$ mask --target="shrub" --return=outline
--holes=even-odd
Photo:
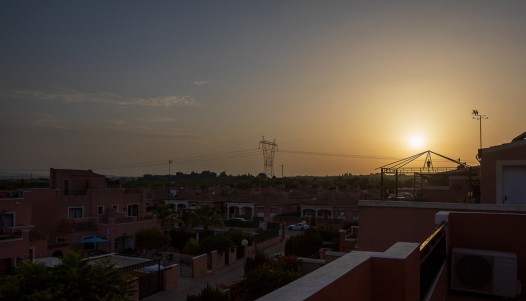
[[[179,250],[182,250],[187,241],[192,237],[192,233],[188,232],[186,229],[182,228],[177,228],[179,229],[174,229],[169,232],[169,233],[171,240],[171,246]]]
[[[207,282],[207,286],[204,288],[202,290],[199,294],[195,295],[188,295],[186,300],[189,301],[228,301],[232,300],[228,292],[224,292],[220,289],[217,287],[211,287]]]
[[[182,250],[183,255],[184,254],[193,255],[198,255],[199,248],[198,245],[197,241],[195,239],[191,238],[185,244]]]
[[[292,255],[300,257],[308,257],[319,252],[319,248],[323,247],[323,239],[320,233],[319,233],[314,229],[308,229],[298,236],[290,237],[287,241],[285,245],[285,251],[286,255]]]
[[[199,251],[202,253],[207,253],[216,250],[221,253],[223,253],[228,250],[234,245],[232,241],[227,237],[223,236],[207,236],[206,238],[202,240],[199,244]]]

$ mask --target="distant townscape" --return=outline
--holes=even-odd
[[[49,178],[7,179],[0,181],[0,296],[17,298],[29,292],[22,282],[15,282],[20,272],[40,266],[50,267],[49,273],[77,265],[118,271],[121,285],[139,288],[120,291],[124,298],[138,299],[175,292],[186,280],[191,282],[242,263],[244,278],[232,284],[204,288],[200,295],[187,295],[197,298],[210,294],[221,294],[233,300],[333,300],[334,287],[349,277],[356,278],[378,274],[369,285],[349,285],[349,293],[362,295],[368,292],[376,296],[395,293],[372,290],[374,286],[383,283],[403,283],[407,289],[396,292],[398,300],[417,300],[424,295],[448,293],[439,283],[447,281],[446,259],[451,260],[450,294],[470,292],[512,297],[521,293],[513,288],[495,287],[487,290],[464,279],[463,273],[470,273],[472,263],[462,263],[462,256],[502,257],[511,262],[504,267],[506,276],[514,281],[526,273],[525,254],[509,231],[526,226],[526,195],[523,184],[526,180],[526,141],[521,134],[511,142],[479,150],[480,166],[469,166],[455,159],[456,168],[441,168],[433,157],[447,158],[430,151],[426,152],[426,165],[416,168],[397,163],[383,166],[378,174],[317,177],[269,177],[265,174],[235,176],[205,171],[200,173],[164,175],[146,175],[134,178],[107,177],[89,170],[50,169]],[[270,274],[267,289],[255,290],[250,279],[264,272]],[[291,294],[305,285],[312,286],[316,291]],[[287,274],[286,280],[275,282],[277,270]],[[6,279],[17,283],[18,289],[8,289]],[[492,278],[494,263],[487,271]],[[67,290],[59,290],[63,296],[69,296]],[[327,282],[316,281],[327,277],[332,278]],[[396,265],[405,268],[393,270]]]

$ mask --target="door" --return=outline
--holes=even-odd
[[[502,204],[513,204],[526,205],[526,166],[503,166],[502,189]]]

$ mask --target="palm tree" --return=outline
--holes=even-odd
[[[161,223],[162,228],[165,229],[170,229],[174,227],[175,217],[171,209],[167,205],[163,203],[159,203],[154,207],[153,211],[156,216]]]
[[[209,230],[209,226],[222,225],[222,221],[220,220],[216,210],[212,206],[208,205],[200,205],[190,214],[189,221],[190,225],[194,226],[203,226],[203,230],[205,231]]]

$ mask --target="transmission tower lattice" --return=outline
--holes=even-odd
[[[263,150],[264,168],[264,173],[269,177],[273,177],[274,175],[274,170],[273,166],[274,162],[274,157],[275,153],[277,150],[278,146],[275,142],[275,138],[274,141],[266,141],[264,136],[261,138],[263,138],[259,143],[259,148]]]

